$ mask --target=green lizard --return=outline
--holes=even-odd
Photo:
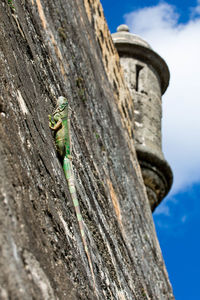
[[[56,109],[53,113],[53,116],[49,115],[49,126],[55,133],[55,138],[56,146],[58,153],[60,157],[63,161],[63,168],[66,179],[68,183],[69,189],[73,202],[75,209],[76,214],[79,225],[82,240],[83,244],[88,260],[89,265],[92,275],[95,289],[95,280],[92,263],[89,252],[87,246],[84,229],[82,217],[79,204],[77,197],[76,192],[74,181],[74,175],[73,171],[72,162],[70,140],[70,134],[69,107],[68,102],[66,98],[61,95],[57,100],[57,105]]]

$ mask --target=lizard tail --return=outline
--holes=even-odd
[[[71,159],[66,156],[64,158],[63,167],[65,175],[66,178],[68,183],[69,189],[73,201],[74,209],[75,207],[76,216],[79,224],[80,234],[81,232],[81,237],[83,244],[85,252],[86,253],[89,265],[93,280],[93,286],[96,293],[96,284],[95,279],[92,262],[91,259],[87,245],[83,223],[82,217],[79,204],[77,197],[74,181],[74,177],[72,164]]]

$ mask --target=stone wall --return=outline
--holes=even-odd
[[[151,213],[134,148],[134,141],[130,139],[132,127],[132,103],[125,85],[117,54],[112,42],[99,1],[76,0],[66,1],[19,0],[13,1],[15,11],[9,5],[7,0],[1,0],[0,5],[0,157],[1,162],[0,175],[0,222],[1,226],[0,239],[0,299],[50,299],[174,299],[157,239]],[[87,242],[93,265],[95,280],[94,286],[81,239],[78,225],[68,188],[61,165],[57,157],[55,146],[48,124],[48,116],[55,107],[56,98],[61,95],[68,97],[72,111],[71,122],[72,152],[77,194],[83,217]]]

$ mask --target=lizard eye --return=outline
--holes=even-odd
[[[60,108],[62,110],[66,109],[65,108],[68,104],[68,102],[66,102],[62,104],[61,103]]]

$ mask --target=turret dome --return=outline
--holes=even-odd
[[[123,24],[119,26],[118,25],[117,32],[113,34],[112,35],[112,36],[114,43],[127,43],[136,45],[140,45],[147,48],[152,49],[150,45],[143,39],[139,36],[135,34],[130,33],[130,30],[128,26],[124,24]]]

